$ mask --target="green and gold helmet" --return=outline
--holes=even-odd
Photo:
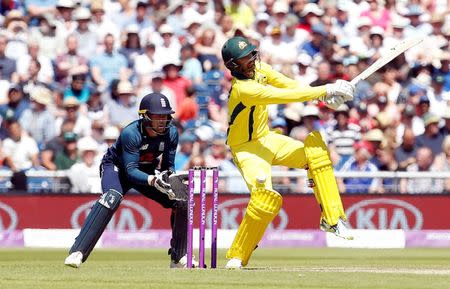
[[[240,36],[235,36],[237,37],[233,37],[226,41],[222,48],[221,52],[224,63],[226,67],[232,71],[234,71],[238,68],[238,64],[234,61],[246,56],[256,50],[256,45],[251,44],[249,40],[245,38]]]

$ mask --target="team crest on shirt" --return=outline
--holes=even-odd
[[[247,43],[243,41],[239,41],[238,43],[238,47],[242,50],[247,46]]]
[[[267,76],[263,74],[261,74],[257,77],[257,81],[258,83],[266,85],[267,83]]]
[[[143,144],[145,145],[141,146],[139,150],[146,150],[148,148],[149,144]]]
[[[165,143],[163,142],[161,142],[159,146],[159,151],[164,151]]]

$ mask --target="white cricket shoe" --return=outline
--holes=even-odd
[[[79,251],[78,251],[71,253],[65,260],[65,265],[68,266],[75,268],[79,268],[82,262],[83,256],[83,254]]]
[[[176,262],[173,260],[171,260],[170,264],[170,268],[187,268],[187,255],[185,255],[177,262]],[[198,268],[199,264],[195,259],[195,256],[193,256],[192,263],[193,268]]]
[[[241,260],[237,258],[231,258],[227,263],[225,267],[227,269],[242,269],[242,260]]]
[[[339,219],[337,224],[332,226],[328,225],[328,223],[323,219],[322,218],[320,225],[320,229],[323,231],[332,233],[337,236],[344,239],[349,240],[354,240],[354,237],[351,231],[342,219]]]

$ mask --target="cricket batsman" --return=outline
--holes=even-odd
[[[282,196],[272,188],[271,173],[271,165],[281,165],[293,168],[302,168],[307,169],[309,181],[321,210],[320,228],[346,239],[353,239],[345,225],[346,217],[340,197],[328,150],[319,132],[315,131],[310,133],[303,143],[286,136],[270,131],[268,125],[268,112],[267,105],[318,100],[323,101],[331,108],[335,109],[345,102],[352,100],[355,88],[350,82],[339,80],[335,83],[316,87],[301,84],[272,69],[270,65],[260,61],[257,48],[244,37],[233,37],[224,44],[221,52],[225,66],[230,70],[233,77],[228,102],[228,114],[229,126],[227,134],[227,143],[230,147],[235,162],[248,186],[251,195],[245,214],[231,247],[226,256],[228,260],[226,268],[239,269],[247,264],[252,253],[265,232],[267,226],[278,213],[282,205]]]

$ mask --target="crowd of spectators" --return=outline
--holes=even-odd
[[[407,1],[403,0],[333,0],[329,1],[281,0],[170,1],[156,0],[2,0],[1,4],[0,31],[0,162],[3,169],[14,171],[13,186],[22,187],[26,170],[68,170],[74,192],[100,192],[98,179],[90,176],[97,174],[99,162],[104,152],[115,140],[124,126],[136,119],[140,99],[149,92],[161,92],[167,96],[176,112],[173,119],[180,131],[179,150],[176,159],[176,170],[184,170],[195,165],[218,166],[225,172],[237,172],[225,143],[228,113],[226,103],[231,77],[221,61],[220,48],[228,38],[237,35],[248,37],[259,48],[261,59],[286,75],[306,85],[317,86],[340,79],[350,80],[399,42],[408,37],[424,37],[424,41],[397,58],[371,77],[357,84],[355,100],[333,112],[321,103],[298,103],[269,106],[270,124],[273,129],[302,141],[311,130],[319,130],[328,143],[332,159],[337,171],[375,172],[379,171],[448,172],[450,167],[450,50],[450,18],[448,1],[440,0]],[[340,191],[350,193],[435,193],[450,192],[450,179],[409,179],[345,178],[339,180]],[[285,177],[273,181],[281,192],[310,192],[302,180]],[[224,191],[247,191],[241,178],[222,184]]]

